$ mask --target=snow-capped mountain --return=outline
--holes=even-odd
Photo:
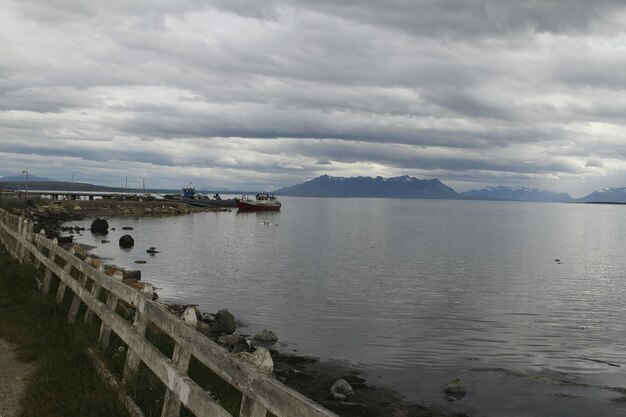
[[[450,199],[458,198],[458,194],[451,188],[447,186],[437,179],[423,180],[407,176],[389,178],[377,177],[336,177],[323,175],[306,182],[278,190],[275,194],[294,196],[339,197],[378,197],[401,198],[437,198]]]
[[[567,193],[559,193],[552,191],[541,190],[537,188],[530,188],[521,186],[517,187],[495,186],[497,187],[488,187],[478,190],[473,190],[460,193],[460,195],[467,198],[478,199],[500,200],[519,201],[548,202],[560,202],[571,201],[572,197]]]
[[[607,188],[598,190],[582,198],[576,201],[589,202],[595,202],[618,203],[626,203],[626,187],[615,187],[613,188]]]

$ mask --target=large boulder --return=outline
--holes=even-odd
[[[57,239],[58,245],[71,245],[73,242],[73,236],[58,236]]]
[[[203,313],[201,316],[201,321],[205,322],[206,323],[211,323],[215,321],[215,315],[208,313]]]
[[[234,348],[237,344],[245,343],[245,339],[243,336],[237,335],[223,335],[218,338],[218,344],[225,346],[230,349]]]
[[[272,373],[274,366],[273,360],[270,353],[267,349],[263,348],[258,348],[252,355],[248,352],[239,352],[235,355],[241,360],[252,364],[263,372],[266,373]]]
[[[134,246],[134,239],[129,235],[123,235],[119,240],[119,246],[123,248],[130,248]]]
[[[195,305],[191,305],[186,307],[182,315],[182,318],[184,322],[188,325],[195,328],[199,320],[200,315],[199,311]]]
[[[240,343],[239,343],[232,348],[231,353],[236,354],[242,352],[249,352],[251,348],[250,346],[245,339]]]
[[[338,379],[333,385],[330,389],[330,393],[332,398],[336,400],[342,401],[346,399],[350,396],[354,394],[353,389],[349,383],[343,379]]]
[[[124,279],[135,279],[140,280],[141,278],[141,271],[139,270],[123,270],[123,275]]]
[[[219,310],[215,316],[215,320],[211,324],[211,329],[213,333],[224,334],[231,334],[235,331],[236,327],[234,316],[226,309],[221,309],[223,310]]]
[[[463,382],[458,378],[456,378],[446,385],[444,389],[444,392],[448,394],[452,394],[465,395],[467,392],[467,388]]]
[[[103,268],[101,269],[104,269],[103,262],[101,259],[95,258],[87,258],[86,257],[85,262],[89,263],[92,267],[96,269],[100,269],[102,265]]]
[[[259,341],[268,342],[274,342],[278,340],[278,338],[276,334],[270,330],[268,329],[264,329],[254,335],[254,339]]]
[[[274,364],[270,353],[267,349],[263,348],[258,348],[252,355],[250,358],[250,362],[262,371],[268,373],[272,373]]]
[[[101,234],[108,234],[109,225],[107,221],[101,218],[97,218],[92,222],[91,227],[91,231],[92,233]]]
[[[204,335],[208,337],[212,337],[211,329],[209,325],[209,324],[202,322],[197,322],[196,327],[197,330]]]

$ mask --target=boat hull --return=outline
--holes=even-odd
[[[281,207],[281,203],[279,202],[274,203],[270,204],[258,204],[252,201],[245,201],[237,200],[237,208],[241,211],[279,211]]]
[[[225,207],[233,207],[231,208],[237,207],[237,199],[225,199],[221,200],[209,199],[183,199],[182,201],[187,204],[200,207],[206,206]]]

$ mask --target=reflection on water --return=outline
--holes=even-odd
[[[110,243],[100,244],[101,237],[85,234],[80,241],[97,246],[95,253],[115,260],[119,265],[142,270],[144,279],[156,284],[163,299],[193,303],[210,312],[225,307],[250,325],[249,334],[267,326],[300,352],[364,363],[385,383],[392,384],[409,398],[442,402],[440,386],[459,375],[483,388],[470,393],[457,406],[476,407],[482,415],[513,415],[542,402],[536,380],[476,369],[500,368],[531,375],[557,375],[589,384],[624,386],[626,359],[624,319],[624,272],[623,243],[626,232],[626,207],[593,205],[408,200],[283,198],[283,211],[260,213],[202,213],[181,217],[111,219]],[[618,395],[588,386],[582,400],[558,395],[559,384],[550,384],[544,407],[555,415],[582,415],[589,410],[621,413],[626,407],[606,398]],[[135,248],[121,251],[115,242],[123,233],[121,226],[134,226]],[[516,409],[506,395],[495,398],[489,389],[500,390],[508,383],[515,389]],[[151,257],[145,251],[153,245],[161,252]],[[147,260],[146,265],[135,265],[134,260]],[[623,366],[617,368],[588,358]],[[558,411],[549,409],[557,401]]]

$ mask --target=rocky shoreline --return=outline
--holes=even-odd
[[[392,390],[368,384],[364,370],[342,361],[322,361],[315,357],[283,352],[273,348],[277,338],[270,330],[264,330],[265,334],[251,336],[243,333],[231,313],[224,309],[214,313],[200,312],[193,306],[170,304],[164,306],[229,351],[244,358],[252,354],[259,348],[266,348],[273,359],[273,375],[288,386],[343,417],[433,417],[468,416],[463,413],[452,414],[441,409],[405,402]],[[151,285],[141,281],[141,271],[127,271],[106,263],[89,253],[89,249],[73,244],[73,233],[84,233],[84,229],[72,227],[62,228],[63,223],[92,217],[127,216],[156,216],[188,214],[205,211],[228,211],[228,209],[213,207],[195,207],[173,202],[101,201],[67,201],[44,204],[30,205],[22,212],[15,214],[24,214],[35,221],[35,233],[43,229],[49,238],[58,238],[58,242],[92,265],[124,283],[144,292],[151,293],[154,300],[158,298]],[[132,307],[120,305],[121,315],[132,320],[133,314]]]
[[[43,229],[49,238],[59,237],[63,231],[72,231],[68,230],[61,230],[61,225],[67,222],[92,217],[126,216],[133,217],[182,215],[203,212],[211,212],[228,211],[230,209],[210,206],[198,207],[174,201],[132,201],[98,200],[89,201],[75,200],[66,200],[58,201],[40,200],[36,203],[30,200],[25,209],[12,209],[13,214],[24,215],[34,221],[34,231],[38,233]]]
[[[241,331],[241,327],[230,312],[224,309],[214,313],[201,312],[196,307],[176,304],[167,304],[168,309],[230,352],[245,359],[247,355],[253,354],[259,348],[268,350],[273,363],[273,374],[278,380],[340,416],[347,417],[468,417],[463,413],[450,414],[443,410],[432,407],[428,407],[403,401],[393,390],[368,384],[364,370],[353,365],[346,361],[322,361],[317,357],[284,352],[274,348],[278,338],[272,331],[265,329],[252,336]]]

